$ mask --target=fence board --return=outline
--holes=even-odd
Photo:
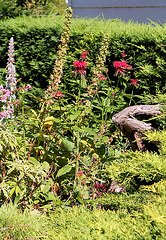
[[[156,22],[159,21],[165,24],[166,20],[166,0],[111,0],[101,0],[103,1],[95,0],[69,0],[69,1],[68,5],[73,8],[73,12],[74,16],[83,17],[100,17],[104,16],[104,18],[119,18],[125,21],[131,20],[139,22],[146,22],[150,21],[147,19],[149,19]]]
[[[71,3],[73,8],[92,7],[92,8],[99,7],[126,7],[143,6],[166,6],[166,1],[164,0],[72,0]]]

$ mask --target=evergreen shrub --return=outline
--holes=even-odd
[[[51,214],[51,218],[55,235],[54,234],[54,239],[58,238],[60,240],[71,239],[85,240],[108,239],[108,240],[112,239],[129,240],[127,239],[138,240],[144,240],[159,239],[164,240],[166,236],[165,231],[165,220],[164,215],[158,205],[154,205],[155,212],[153,212],[153,208],[150,208],[150,204],[146,206],[142,204],[143,211],[142,213],[136,212],[129,213],[127,209],[123,209],[116,211],[93,209],[93,211],[90,211],[83,207],[77,208],[72,208],[67,210],[61,209],[55,211],[55,213]],[[164,203],[162,205],[164,212],[165,210]]]
[[[11,239],[15,240],[20,239],[18,240],[29,239],[39,239],[44,239],[48,237],[48,229],[49,227],[47,217],[37,211],[33,210],[29,210],[28,207],[24,212],[20,210],[19,210],[17,205],[10,202],[10,203],[2,205],[0,209],[0,239]]]
[[[160,180],[166,178],[166,164],[165,160],[166,146],[164,139],[166,139],[166,131],[161,131],[163,132],[158,131],[160,132],[149,133],[148,138],[150,141],[154,141],[157,139],[160,143],[159,150],[159,154],[150,152],[139,152],[127,153],[117,157],[107,169],[108,172],[111,179],[117,180],[119,182],[132,189],[132,187],[139,187],[142,185],[146,185],[151,184]]]

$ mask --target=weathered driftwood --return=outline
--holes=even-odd
[[[117,193],[122,192],[126,192],[126,187],[113,180],[112,179],[109,189],[108,188],[107,193],[115,193],[113,192]]]
[[[151,123],[146,123],[136,119],[137,116],[146,116],[161,115],[161,110],[162,106],[160,105],[137,105],[135,106],[128,107],[116,114],[112,117],[112,121],[116,124],[123,133],[129,140],[131,144],[133,151],[139,150],[144,151],[148,151],[146,150],[153,151],[157,151],[158,147],[157,149],[158,142],[150,142],[145,141],[143,132],[149,130],[154,130]]]

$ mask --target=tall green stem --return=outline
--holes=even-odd
[[[129,108],[130,107],[132,99],[131,99],[133,96],[134,88],[133,86],[131,96],[129,104]]]
[[[76,188],[76,182],[77,174],[79,167],[79,144],[80,138],[79,131],[77,131],[76,136],[76,159],[75,174],[74,189]],[[80,101],[80,97],[81,93],[80,89],[81,87],[81,82],[80,84],[79,90],[78,94],[77,103]],[[76,124],[77,124],[78,127],[79,120],[78,119]]]
[[[24,150],[25,152],[24,152],[26,156],[26,147],[25,134],[26,131],[25,126],[25,113],[24,98],[24,92],[22,95],[22,115],[23,129],[23,137],[24,147],[25,145]]]
[[[74,189],[76,188],[76,182],[77,174],[79,167],[79,131],[77,131],[77,135],[76,150],[76,161],[75,172],[75,176]]]

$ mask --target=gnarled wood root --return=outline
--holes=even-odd
[[[146,116],[161,115],[161,111],[162,105],[135,105],[137,106],[132,106],[126,108],[120,112],[115,114],[112,118],[113,123],[115,123],[122,132],[129,140],[131,144],[133,151],[139,150],[144,151],[158,151],[158,149],[157,145],[160,144],[156,141],[157,142],[150,142],[145,141],[144,136],[145,138],[144,132],[148,130],[156,130],[152,127],[151,123],[147,123],[137,120],[136,116]]]

